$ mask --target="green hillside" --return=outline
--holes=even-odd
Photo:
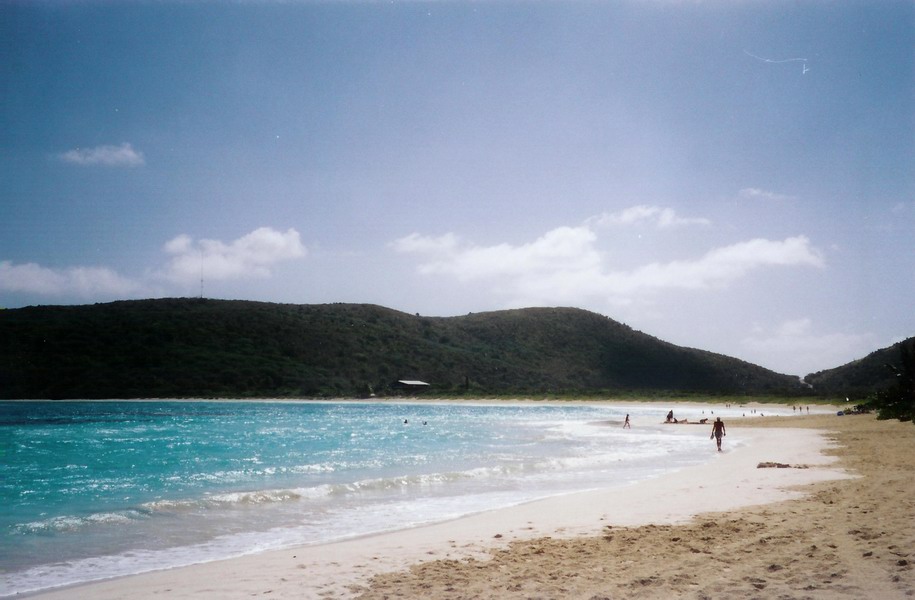
[[[865,357],[839,367],[807,375],[804,381],[813,386],[815,394],[840,398],[848,397],[853,400],[865,399],[877,390],[885,390],[897,385],[899,379],[906,371],[911,372],[915,369],[911,362],[915,359],[915,336],[886,348],[875,351]]]
[[[431,383],[430,393],[444,395],[488,394],[594,394],[664,392],[765,395],[801,393],[798,380],[733,358],[669,344],[597,314],[570,308],[530,308],[443,318],[416,316],[373,305],[293,305],[195,299],[163,299],[80,306],[31,307],[0,311],[0,398],[298,397],[335,397],[394,394],[393,383],[401,379],[417,379]]]

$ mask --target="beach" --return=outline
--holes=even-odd
[[[259,553],[243,557],[136,575],[38,594],[39,598],[248,598],[261,595],[276,598],[530,598],[837,598],[907,598],[915,596],[915,525],[911,516],[915,513],[915,432],[911,423],[876,420],[873,415],[820,415],[732,420],[727,425],[752,441],[739,449],[726,448],[710,463],[620,488],[571,494],[438,524],[328,544]],[[709,436],[710,427],[686,425],[684,434]],[[784,467],[758,468],[760,463],[780,464]]]

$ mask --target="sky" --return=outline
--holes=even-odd
[[[7,0],[0,7],[0,307],[67,305],[153,297],[205,297],[291,303],[369,303],[433,317],[534,306],[568,306],[594,311],[668,342],[729,355],[784,373],[801,376],[848,363],[915,333],[915,3],[858,1],[401,1]]]

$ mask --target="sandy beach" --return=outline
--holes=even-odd
[[[51,591],[34,597],[46,598],[287,598],[915,598],[915,465],[915,427],[910,423],[876,420],[872,415],[838,416],[830,415],[746,419],[727,422],[730,436],[710,464],[685,469],[671,475],[620,488],[567,495],[435,525],[330,544],[275,551]],[[709,436],[709,426],[681,426],[682,435]],[[784,467],[759,468],[760,463],[776,463]]]

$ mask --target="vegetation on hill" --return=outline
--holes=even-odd
[[[805,380],[817,394],[849,399],[878,410],[881,418],[896,418],[902,420],[912,420],[915,415],[915,336],[886,348],[878,350],[861,359],[836,368],[808,375]]]
[[[346,397],[393,394],[396,380],[415,379],[431,383],[431,393],[442,395],[689,393],[740,395],[781,395],[802,393],[800,381],[733,358],[669,344],[600,315],[572,308],[536,308],[473,314],[457,317],[420,317],[373,305],[293,305],[196,299],[161,299],[81,306],[28,307],[0,312],[0,398]]]

